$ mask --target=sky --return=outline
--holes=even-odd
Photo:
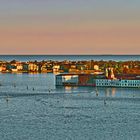
[[[0,54],[53,54],[57,55],[72,54],[86,54],[84,55],[93,54],[140,54],[140,0],[0,0]]]

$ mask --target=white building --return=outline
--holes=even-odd
[[[17,69],[18,71],[23,70],[23,65],[22,64],[18,64],[17,67]]]
[[[14,72],[17,72],[19,70],[15,69],[11,69],[13,73]]]
[[[29,71],[38,71],[39,67],[35,64],[33,63],[29,63],[28,68]]]
[[[99,66],[98,65],[94,65],[94,70],[99,70]]]
[[[56,76],[56,85],[58,86],[67,85],[71,84],[69,85],[74,85],[78,84],[78,75],[73,75],[69,74],[63,75],[65,74],[61,75],[62,74]]]
[[[60,65],[57,65],[53,66],[53,72],[58,72],[60,68]]]

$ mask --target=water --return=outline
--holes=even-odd
[[[140,55],[0,55],[0,60],[11,61],[11,60],[26,61],[33,61],[38,60],[36,61],[48,60],[52,60],[56,61],[55,60],[59,61],[68,60],[75,60],[73,61],[78,60],[76,61],[81,60],[107,60],[105,61],[110,60],[120,61],[135,60],[140,60]]]
[[[140,89],[130,88],[98,88],[99,94],[100,95],[96,96],[95,89],[94,87],[55,87],[55,76],[52,74],[0,74],[0,79],[1,83],[0,90],[0,140],[66,140],[132,140],[139,140],[140,138]],[[6,100],[8,97],[8,101]]]

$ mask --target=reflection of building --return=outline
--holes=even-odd
[[[109,88],[106,88],[105,91],[105,96],[109,96],[110,93]]]
[[[113,88],[107,87],[105,89],[105,95],[106,97],[111,96],[115,96],[116,92],[116,88],[112,87]]]
[[[116,92],[116,88],[112,88],[112,96],[115,96]]]

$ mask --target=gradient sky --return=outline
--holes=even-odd
[[[0,54],[140,54],[140,0],[0,0]]]

